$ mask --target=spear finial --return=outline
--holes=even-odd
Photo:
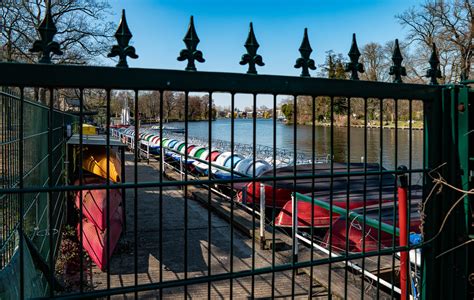
[[[313,59],[310,58],[311,52],[312,54],[312,49],[309,40],[307,31],[306,27],[304,31],[304,36],[300,47],[299,50],[301,57],[296,60],[295,68],[302,68],[302,72],[300,76],[303,77],[310,77],[309,69],[314,70],[316,69],[315,63]]]
[[[108,57],[112,57],[119,56],[119,63],[115,66],[119,67],[128,68],[127,57],[128,56],[134,59],[139,58],[134,47],[129,45],[129,43],[133,35],[130,30],[127,23],[125,14],[125,10],[123,8],[122,12],[122,16],[119,25],[115,34],[115,37],[117,41],[117,45],[113,46],[110,53],[109,52]]]
[[[247,51],[247,53],[242,56],[240,63],[242,65],[248,64],[249,65],[247,73],[250,74],[257,74],[256,65],[260,66],[264,66],[263,60],[262,56],[257,54],[257,52],[259,45],[257,41],[254,33],[253,26],[252,22],[250,22],[250,27],[248,36],[245,45],[244,45]]]
[[[431,56],[429,60],[430,67],[427,71],[426,76],[428,78],[430,78],[430,84],[433,85],[437,85],[438,83],[437,79],[442,77],[441,71],[439,67],[440,62],[439,59],[436,46],[433,42]]]
[[[361,54],[358,48],[356,38],[356,34],[354,33],[352,38],[352,42],[350,50],[348,54],[350,58],[350,62],[346,64],[345,68],[345,72],[351,72],[351,79],[354,80],[359,80],[358,72],[359,73],[363,73],[364,69],[363,64],[359,63],[359,59],[361,55]]]
[[[197,50],[197,46],[200,42],[194,25],[194,21],[193,16],[191,16],[189,25],[188,30],[183,40],[186,46],[186,49],[181,50],[177,61],[182,61],[187,60],[188,62],[187,66],[184,70],[192,71],[196,71],[195,60],[202,63],[206,61],[205,60],[201,51]]]
[[[45,16],[39,25],[37,29],[41,39],[35,41],[31,49],[28,50],[31,52],[40,52],[41,54],[39,61],[39,63],[43,63],[47,64],[51,63],[51,53],[58,55],[62,55],[63,53],[60,49],[60,45],[56,42],[53,39],[57,32],[57,29],[54,22],[52,17],[50,1],[46,1],[46,12]]]
[[[394,76],[393,82],[396,83],[401,83],[403,82],[402,77],[407,75],[406,70],[401,64],[403,60],[403,58],[400,50],[398,38],[395,41],[394,51],[392,56],[392,60],[394,64],[395,65],[391,66],[389,74]]]

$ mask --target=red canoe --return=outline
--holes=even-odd
[[[83,232],[82,236],[83,240],[82,245],[96,265],[103,271],[106,269],[110,258],[119,240],[122,229],[122,221],[123,217],[122,208],[118,207],[114,213],[110,222],[110,231],[102,231],[91,222],[84,218],[82,222]],[[110,237],[110,241],[108,255],[106,253],[108,235]],[[80,233],[80,224],[78,224],[77,229]]]
[[[326,192],[316,192],[313,194],[306,194],[306,196],[313,197],[329,204],[332,200],[333,205],[346,209],[347,207],[351,210],[365,206],[379,204],[380,194],[382,195],[382,202],[393,202],[396,189],[394,186],[388,186],[381,189],[373,187],[364,191],[359,191],[351,190],[347,198],[347,191],[339,191],[331,196]],[[329,227],[331,219],[329,211],[312,203],[303,201],[298,201],[297,205],[298,215],[298,226],[301,228],[307,228],[312,226],[312,224],[317,228]],[[277,216],[275,220],[275,225],[281,227],[292,227],[292,216],[293,208],[291,200],[286,203]],[[334,212],[332,216],[333,223],[340,216]],[[313,216],[313,222],[310,220]]]
[[[90,190],[86,189],[82,191],[82,202],[83,216],[85,217],[102,231],[106,229],[107,219],[107,193],[105,189],[97,190]],[[109,189],[109,207],[110,205],[109,213],[110,219],[120,204],[122,199],[121,191],[117,189]],[[91,184],[97,184],[106,185],[106,179],[96,177],[88,177],[83,180],[84,185]],[[75,200],[75,204],[78,209],[80,209],[81,192],[76,192]],[[79,185],[79,180],[76,180],[75,185]]]
[[[363,234],[363,220],[353,220],[349,222],[348,229],[349,235],[348,242],[349,240],[348,251],[351,252],[363,252],[363,235],[365,235],[365,252],[377,251],[379,246],[378,237],[379,233],[378,229],[370,226],[366,224],[365,230],[365,234]],[[345,217],[340,217],[332,224],[332,231],[331,246],[334,251],[341,252],[345,252],[346,248],[346,221]],[[418,206],[420,202],[413,200],[410,213],[410,232],[420,233],[421,219]],[[387,224],[394,225],[394,220],[393,216],[394,212],[393,203],[385,204],[381,211],[382,222]],[[383,231],[380,231],[380,242],[381,248],[392,247],[393,239],[393,235]],[[366,211],[366,216],[373,219],[378,219],[378,205],[374,208]],[[329,230],[324,238],[324,245],[329,248]],[[399,246],[399,238],[395,237],[395,246]],[[398,214],[395,210],[396,220],[396,226],[398,226]],[[358,213],[363,212],[359,208]]]
[[[291,195],[294,191],[301,193],[319,192],[329,194],[331,189],[331,178],[304,178],[302,179],[296,179],[296,186],[293,179],[278,180],[274,183],[271,181],[266,182],[265,191],[265,201],[267,207],[273,207],[273,195],[275,192],[275,208],[282,208],[287,202],[291,200]],[[351,176],[349,182],[347,176],[337,176],[332,179],[332,191],[335,193],[347,190],[348,183],[351,190],[360,190],[364,189],[364,181],[367,180],[365,187],[369,189],[380,186],[385,187],[389,186],[393,187],[395,184],[394,176],[390,174],[384,174],[381,181],[379,175],[363,175]],[[256,191],[254,195],[253,191],[253,183],[247,184],[246,203],[253,203],[254,198],[257,206],[260,200],[260,182],[255,183]],[[314,175],[331,175],[331,163],[319,163],[314,165]],[[296,165],[296,176],[312,176],[313,172],[313,164]],[[277,169],[275,177],[294,176],[294,167],[290,166]],[[346,173],[348,169],[348,164],[344,163],[333,163],[333,175]],[[363,172],[365,169],[364,163],[351,163],[349,166],[351,172]],[[380,168],[378,164],[367,164],[366,171],[378,171]],[[269,170],[261,175],[263,177],[273,177],[273,170]],[[245,202],[242,191],[239,191],[237,200],[241,202]]]

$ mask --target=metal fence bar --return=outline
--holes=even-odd
[[[163,185],[159,185],[159,237],[159,262],[160,260],[159,267],[160,267],[159,274],[159,283],[163,285],[163,235],[163,189]],[[159,110],[160,121],[159,123],[160,127],[159,131],[160,137],[160,149],[159,172],[159,182],[163,183],[165,172],[164,160],[163,137],[163,110],[164,106],[163,101],[163,95],[164,91],[160,89],[159,95],[160,93],[160,112]],[[163,296],[163,290],[159,288],[159,296],[161,300]]]
[[[276,125],[277,119],[276,113],[277,107],[277,95],[273,93],[273,114],[272,119],[273,123],[272,138],[273,149],[272,153],[274,158],[276,158],[277,133]],[[275,255],[276,230],[275,226],[272,226],[272,257],[271,266],[274,270],[276,262]],[[276,216],[276,190],[274,187],[272,190],[272,201],[271,205],[272,213],[272,220],[275,220]],[[272,274],[272,286],[271,297],[274,298],[275,296],[275,283],[276,277],[274,271]],[[273,178],[278,177],[276,176],[277,168],[276,163],[274,163],[272,169],[272,174]],[[277,182],[274,180],[271,182],[275,188]]]
[[[209,138],[208,143],[209,147],[208,162],[209,162],[208,167],[208,178],[211,179],[211,169],[210,165],[212,149],[212,122],[211,124],[212,116],[212,107],[213,103],[212,98],[212,90],[209,94],[208,117],[208,136]],[[208,211],[208,246],[207,244],[208,250],[208,276],[212,275],[212,253],[211,249],[212,245],[212,219],[211,208]],[[207,200],[209,209],[211,206],[211,198],[212,200],[211,191],[211,186],[208,186],[207,194],[209,195]],[[211,282],[208,282],[207,292],[208,296],[208,299],[211,299]],[[233,154],[231,160],[231,164],[233,167]],[[233,168],[231,171],[231,180],[233,176]]]
[[[260,238],[260,249],[263,250],[265,249],[265,198],[265,185],[262,183],[260,183],[260,208],[259,206],[260,212],[259,236]]]
[[[53,178],[53,124],[54,95],[54,91],[51,87],[49,90],[49,100],[48,123],[48,184],[50,188],[53,186],[52,178]],[[52,224],[53,212],[52,204],[53,198],[53,192],[49,190],[48,195],[48,222],[49,242],[48,259],[49,267],[51,271],[49,282],[53,282],[53,274],[52,270],[54,270],[54,254],[53,250],[54,246],[53,235],[53,222]],[[54,297],[54,286],[52,283],[49,289],[49,293],[50,297]]]
[[[234,125],[235,121],[234,117],[235,107],[235,94],[231,92],[231,128],[230,147],[231,155],[234,156],[234,136],[235,130]],[[234,226],[231,226],[230,235],[230,264],[229,269],[231,275],[234,271]],[[230,219],[232,225],[234,222],[234,201],[232,197],[231,202],[231,214]],[[242,199],[243,197],[242,204],[246,205],[247,194],[247,189],[245,186],[242,191]],[[229,281],[230,298],[233,298],[233,288],[234,286],[232,277]],[[235,173],[232,167],[231,174],[231,185],[232,191],[234,186],[234,179]],[[211,159],[209,159],[208,170],[209,180],[211,177],[210,171],[211,169]],[[212,151],[212,146],[208,148]],[[210,134],[209,140],[212,141]]]
[[[24,288],[25,284],[25,279],[24,272],[25,268],[24,255],[24,240],[23,236],[24,228],[23,230],[24,214],[24,195],[20,193],[19,198],[19,209],[18,213],[19,217],[19,243],[20,265],[20,299],[23,299],[25,296]],[[24,178],[22,174],[24,173],[24,90],[20,88],[20,106],[19,129],[19,134],[20,138],[19,147],[19,188],[22,189],[24,188]]]
[[[347,156],[346,160],[347,164],[347,173],[350,174],[351,170],[350,171],[351,155],[350,157],[351,151],[351,136],[350,132],[351,126],[351,98],[346,99],[348,108],[347,111],[347,138],[346,136],[347,144]],[[346,221],[345,226],[345,255],[347,255],[349,251],[349,222]],[[348,295],[347,296],[348,272],[348,261],[345,262],[344,283],[344,298],[347,299]],[[350,185],[351,187],[351,179],[348,175],[347,179],[346,194],[346,207],[349,208],[349,199],[351,190]],[[348,210],[346,210],[345,216],[347,221],[349,219]]]
[[[137,184],[138,182],[138,176],[139,146],[139,140],[140,126],[138,96],[138,90],[135,90],[134,97],[134,105],[135,125],[134,152],[134,183]],[[134,273],[134,282],[135,286],[138,286],[138,224],[138,189],[136,186],[134,189],[134,210],[133,214],[134,226]],[[134,294],[135,298],[138,298],[138,291],[135,291]]]
[[[189,207],[188,204],[188,187],[186,184],[184,187],[184,252],[184,257],[183,261],[184,267],[184,281],[185,279],[184,288],[184,292],[183,296],[186,298],[189,297],[188,292],[188,285],[185,283],[188,278],[188,225],[189,227],[188,212]],[[184,112],[185,120],[185,160],[187,164],[189,158],[188,147],[188,133],[189,125],[188,127],[189,99],[189,90],[186,90],[184,94],[185,96]],[[188,181],[188,174],[186,169],[184,177],[184,181]]]

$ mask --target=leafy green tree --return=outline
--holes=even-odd
[[[288,121],[291,122],[293,121],[293,110],[294,112],[293,104],[294,103],[290,102],[282,105],[281,108],[283,114]]]
[[[327,52],[326,59],[326,64],[322,65],[322,69],[326,71],[324,76],[330,79],[340,79],[342,80],[347,79],[347,74],[345,73],[344,66],[345,62],[341,53],[336,55],[332,50]],[[333,103],[334,101],[334,113],[339,115],[346,114],[348,107],[348,103],[347,98],[341,97],[335,97]],[[327,99],[327,102],[330,106],[330,99]],[[330,115],[330,110],[328,110],[328,111]]]

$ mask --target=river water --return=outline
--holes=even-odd
[[[381,136],[379,128],[367,128],[367,156],[366,161],[372,163],[379,163],[382,155],[382,165],[388,169],[393,169],[396,164],[410,166],[410,130],[398,129],[398,138],[397,161],[395,157],[395,149],[396,131],[392,129],[382,129],[382,143],[380,142]],[[364,140],[364,128],[350,128],[350,148],[348,145],[347,127],[334,127],[334,161],[339,162],[347,162],[347,156],[350,151],[350,162],[361,162],[365,157]],[[288,125],[277,121],[276,128],[276,147],[290,151],[294,151],[294,125]],[[310,159],[312,151],[312,126],[304,125],[297,125],[296,138],[297,153],[305,154]],[[234,128],[234,143],[252,144],[253,138],[253,121],[249,119],[235,119]],[[256,143],[267,146],[273,147],[273,119],[256,119]],[[316,156],[324,156],[330,154],[331,140],[331,128],[318,126],[315,129],[315,146]],[[423,130],[413,130],[411,134],[412,152],[412,168],[421,168],[423,161]],[[221,140],[230,141],[231,137],[231,119],[219,119],[212,122],[212,138]],[[188,122],[188,136],[208,140],[208,121]],[[173,122],[166,125],[184,128],[184,122]]]

